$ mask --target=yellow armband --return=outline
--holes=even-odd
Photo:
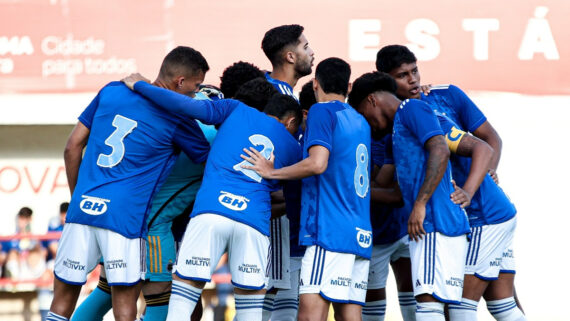
[[[450,131],[446,134],[445,138],[449,148],[453,153],[455,153],[460,142],[462,138],[466,133],[463,131],[453,126]]]

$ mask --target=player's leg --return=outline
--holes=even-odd
[[[369,273],[369,268],[370,260],[356,256],[354,262],[352,270],[351,281],[347,303],[333,303],[333,307],[335,311],[335,317],[340,316],[339,320],[346,321],[360,321],[364,319],[362,317],[363,313],[362,308],[365,304],[365,300],[367,295],[367,290],[366,290]]]
[[[136,319],[137,313],[137,301],[141,291],[142,287],[142,282],[139,282],[133,285],[111,285],[113,312],[115,320],[120,321],[131,321]]]
[[[412,264],[412,279],[414,283],[414,293],[416,297],[416,320],[420,321],[445,320],[444,313],[444,303],[459,303],[461,299],[463,279],[465,267],[465,258],[467,250],[467,240],[465,236],[449,237],[436,232],[432,232],[424,235],[422,240],[410,242],[410,256]]]
[[[409,246],[409,239],[407,235],[397,241],[398,246],[397,250],[390,257],[390,263],[395,277],[398,293],[398,298],[403,321],[415,321],[416,302],[413,291],[413,286],[411,270],[411,264]]]
[[[376,245],[373,247],[368,278],[368,287],[366,295],[366,303],[362,310],[362,320],[367,321],[383,321],[385,316],[386,306],[386,290],[385,292],[386,282],[389,271],[389,262],[391,254],[394,248],[393,244],[386,244],[384,245]]]
[[[290,245],[289,220],[285,214],[279,217],[271,219],[270,229],[270,255],[271,259],[269,263],[269,281],[268,290],[265,297],[263,312],[263,320],[266,321],[270,319],[270,317],[274,320],[280,320],[276,316],[272,316],[277,304],[281,307],[285,304],[287,305],[291,303],[288,298],[287,294],[283,295],[278,294],[291,289],[290,262]],[[277,301],[281,299],[286,301]]]
[[[299,304],[298,321],[327,321],[328,313],[330,302],[326,300],[320,295],[317,293],[300,293]]]
[[[104,268],[101,268],[99,281],[97,286],[80,305],[75,311],[70,321],[81,321],[85,320],[98,321],[102,321],[104,316],[112,309],[111,289],[106,278]]]
[[[302,257],[291,257],[290,262],[290,279],[291,289],[287,290],[280,290],[276,296],[274,307],[272,314],[272,320],[281,321],[293,321],[297,320],[299,301],[299,284],[301,265]]]
[[[189,223],[179,250],[173,277],[171,294],[168,306],[167,321],[182,320],[189,320],[199,301],[205,283],[211,281],[211,276],[226,248],[233,229],[232,221],[222,216],[213,214],[201,214],[192,218]]]
[[[262,313],[268,278],[267,277],[269,246],[270,242],[268,237],[252,227],[232,220],[234,228],[232,236],[228,246],[228,262],[235,294],[236,319],[239,321],[262,321]]]
[[[54,267],[54,297],[47,318],[48,321],[58,320],[56,321],[68,320],[71,316],[75,307],[82,286],[86,281],[88,273],[96,266],[101,255],[98,247],[96,241],[93,228],[85,225],[75,224],[65,224],[59,244],[59,248]]]

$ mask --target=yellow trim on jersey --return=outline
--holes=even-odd
[[[459,129],[454,126],[452,126],[451,130],[445,135],[446,141],[450,150],[455,153],[460,142],[463,137],[466,133],[463,131]]]
[[[149,246],[148,245],[149,253],[149,264],[150,264],[149,268],[149,272],[153,273],[153,253],[152,242],[152,238],[149,234],[147,237],[148,238],[148,242]]]
[[[159,272],[160,273],[162,273],[162,262],[161,245],[160,236],[156,236],[157,240],[158,253],[157,264]]]

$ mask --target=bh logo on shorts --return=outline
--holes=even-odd
[[[109,200],[89,196],[85,195],[81,195],[84,199],[80,203],[80,207],[83,212],[90,215],[99,215],[104,214],[107,210],[107,203],[111,201]]]
[[[231,194],[233,193],[222,191],[219,193],[221,193],[218,199],[221,204],[227,208],[228,208],[235,211],[242,211],[246,209],[249,201],[250,200],[242,196]]]
[[[371,246],[372,244],[372,232],[358,228],[355,229],[358,231],[357,236],[357,241],[359,245],[363,248],[367,248]]]

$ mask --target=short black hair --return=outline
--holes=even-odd
[[[238,89],[245,83],[250,80],[260,77],[264,77],[264,73],[256,66],[252,64],[247,62],[239,61],[226,68],[220,78],[220,88],[225,97],[232,98],[235,94]]]
[[[348,89],[351,71],[350,65],[340,58],[332,57],[333,58],[328,58],[322,61],[316,66],[315,77],[322,89],[326,93],[334,93],[346,96]]]
[[[33,212],[29,207],[22,207],[19,211],[17,215],[20,217],[23,217],[28,218],[32,216]]]
[[[296,100],[291,96],[278,93],[272,96],[267,103],[267,104],[263,111],[265,113],[277,117],[279,120],[291,115],[296,118],[296,124],[299,125],[303,118],[300,106]]]
[[[389,45],[382,48],[378,51],[376,61],[376,65],[377,71],[389,73],[393,70],[400,67],[403,63],[413,63],[418,62],[413,52],[410,51],[406,46],[400,45]]]
[[[290,25],[283,25],[271,29],[265,33],[261,46],[265,54],[273,66],[280,66],[283,62],[282,58],[280,55],[282,49],[289,45],[297,45],[299,42],[299,37],[303,34],[304,27],[296,24]]]
[[[259,77],[251,80],[242,85],[237,91],[234,97],[234,99],[238,100],[249,106],[254,108],[260,111],[263,111],[269,100],[272,96],[279,92],[264,78]]]
[[[69,204],[68,202],[64,202],[60,204],[60,213],[64,213],[68,211]]]
[[[299,94],[299,102],[302,110],[309,110],[311,106],[315,104],[316,100],[313,88],[313,84],[312,80],[303,85],[301,90]]]
[[[209,66],[206,60],[200,52],[192,48],[184,46],[178,46],[167,54],[162,63],[159,74],[160,77],[168,79],[181,75],[192,76],[198,75],[200,71],[205,74],[209,69]]]
[[[380,91],[390,92],[395,95],[396,93],[397,85],[394,79],[389,74],[381,72],[371,72],[369,73],[365,73],[354,81],[351,92],[348,98],[348,103],[357,110],[360,104],[369,94]]]

